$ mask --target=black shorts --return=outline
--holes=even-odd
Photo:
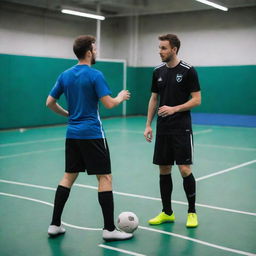
[[[153,163],[159,165],[174,165],[175,161],[177,165],[191,165],[193,160],[193,137],[191,133],[189,132],[185,132],[187,133],[176,134],[162,135],[158,135],[156,136],[155,147],[154,152]]]
[[[66,139],[66,143],[65,156],[66,162],[65,171],[69,173],[79,172],[83,172],[87,171],[88,175],[102,175],[111,173],[111,169],[110,156],[108,147],[106,139]]]

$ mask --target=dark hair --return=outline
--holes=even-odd
[[[169,41],[169,43],[172,48],[177,47],[177,54],[178,52],[180,47],[180,43],[181,44],[179,39],[176,35],[172,34],[165,34],[167,35],[162,35],[157,38],[161,41]]]
[[[95,43],[96,39],[94,36],[88,35],[81,35],[76,38],[73,45],[73,50],[78,59],[84,59],[86,51],[92,51],[93,47],[92,46],[93,43]]]

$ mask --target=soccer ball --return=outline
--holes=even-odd
[[[122,212],[118,217],[118,228],[123,231],[128,233],[132,233],[138,228],[139,222],[138,217],[132,212]]]

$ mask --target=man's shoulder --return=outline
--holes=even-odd
[[[182,60],[181,60],[179,64],[180,67],[188,70],[194,70],[194,67],[190,64]]]
[[[154,66],[154,71],[165,68],[166,67],[166,63],[161,63],[161,64],[155,67]]]
[[[99,70],[91,67],[91,66],[84,65],[83,67],[79,67],[79,69],[78,70],[77,65],[75,65],[64,71],[62,74],[66,75],[70,75],[78,72],[81,75],[85,74],[93,79],[95,79],[100,76],[103,77],[104,77],[103,73]]]
[[[154,68],[153,73],[158,74],[159,74],[159,71],[161,73],[165,68],[166,70],[166,63],[163,63],[159,65]]]
[[[96,75],[103,75],[103,73],[99,70],[95,68],[90,67],[90,69],[89,69],[91,73],[95,74]]]
[[[180,61],[179,66],[179,71],[184,73],[188,73],[192,75],[197,74],[197,72],[193,65],[187,63],[184,61]]]
[[[63,77],[64,79],[68,77],[73,73],[74,73],[75,67],[77,66],[73,66],[65,70],[60,74],[60,78]]]
[[[63,70],[63,74],[71,72],[75,69],[77,65],[75,65],[70,67],[64,71]]]

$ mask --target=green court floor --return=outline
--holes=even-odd
[[[228,127],[195,125],[193,129],[195,146],[193,172],[197,180],[197,210],[199,218],[199,226],[195,229],[187,229],[185,225],[187,208],[185,195],[182,185],[182,179],[176,166],[172,171],[174,187],[172,200],[176,219],[176,223],[157,226],[149,226],[146,221],[161,211],[161,204],[159,192],[158,168],[152,164],[152,158],[154,143],[147,143],[143,136],[146,117],[129,117],[127,118],[114,118],[102,120],[106,132],[111,154],[115,208],[115,216],[124,211],[132,211],[139,217],[140,225],[133,240],[118,242],[104,242],[101,237],[103,220],[97,198],[97,182],[95,177],[84,174],[80,174],[72,190],[63,215],[63,221],[66,226],[66,234],[54,239],[48,238],[47,231],[52,212],[52,206],[56,187],[64,171],[64,160],[65,126],[60,126],[30,129],[24,129],[0,132],[0,256],[51,256],[55,255],[64,256],[113,256],[132,255],[169,256],[203,256],[256,255],[256,152],[256,128]]]

